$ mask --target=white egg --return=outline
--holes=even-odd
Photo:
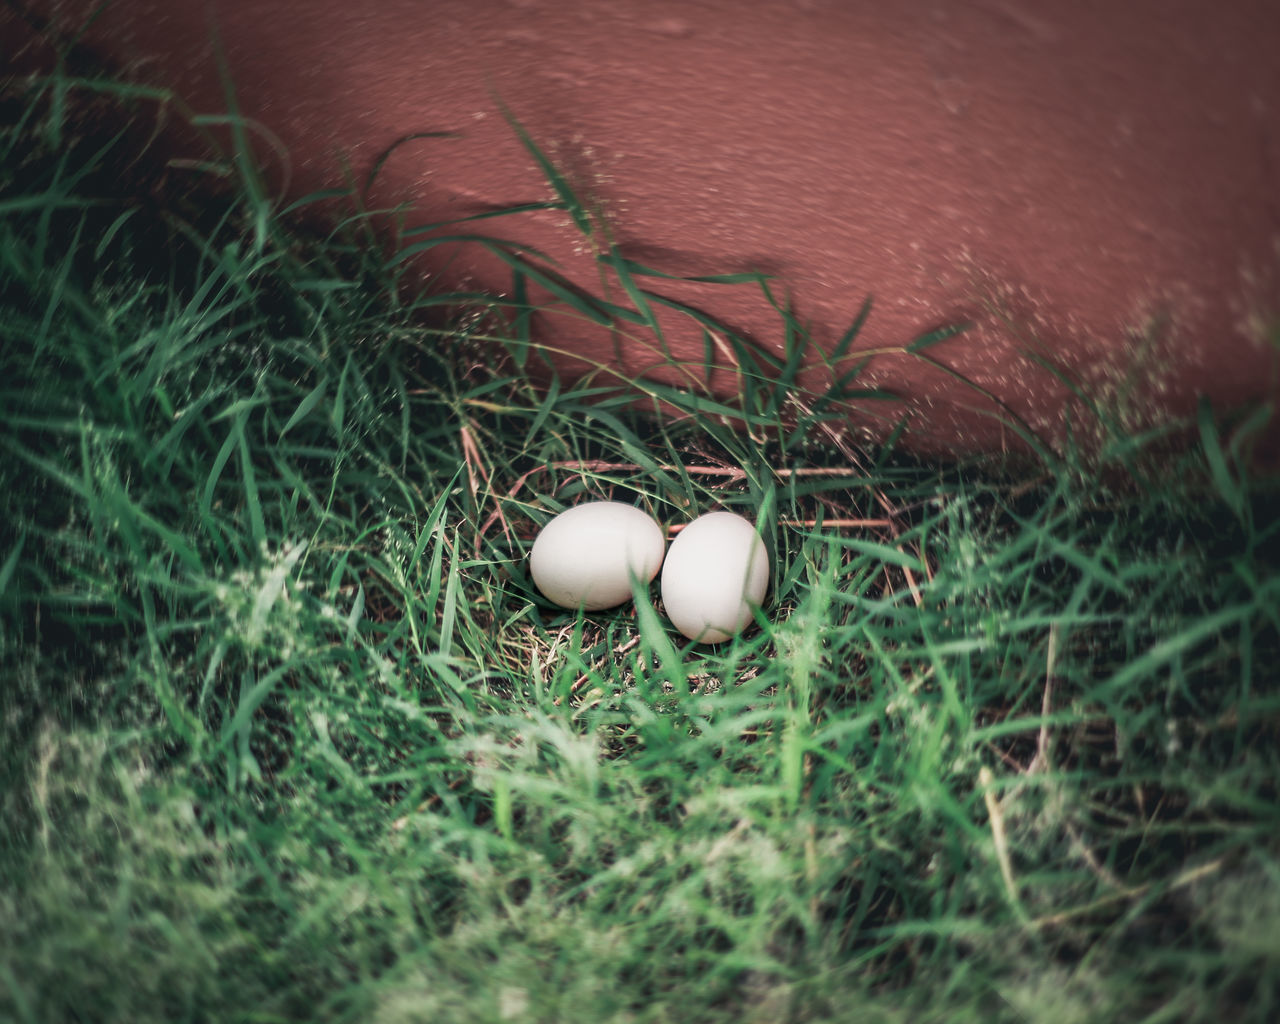
[[[592,611],[616,606],[632,596],[631,583],[633,576],[646,584],[654,578],[663,561],[665,537],[659,524],[641,509],[620,502],[596,501],[574,506],[554,517],[536,537],[530,555],[530,571],[537,588],[550,600],[562,607]]]
[[[737,633],[752,620],[752,608],[761,604],[768,586],[769,562],[765,545],[750,521],[730,512],[713,512],[700,517],[685,527],[672,543],[667,555],[661,581],[662,600],[667,616],[680,632],[691,639],[707,643],[718,643]]]

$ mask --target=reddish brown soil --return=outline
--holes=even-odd
[[[333,184],[344,159],[362,176],[380,153],[408,132],[452,131],[460,137],[417,140],[396,149],[378,179],[376,202],[412,201],[418,221],[550,197],[547,186],[494,103],[497,94],[600,210],[624,253],[673,274],[770,271],[820,345],[830,349],[869,293],[876,305],[857,348],[893,348],[948,320],[976,314],[978,328],[931,351],[1046,433],[1061,429],[1064,390],[1018,352],[1034,346],[1106,397],[1130,379],[1138,389],[1128,412],[1137,419],[1188,408],[1201,392],[1223,406],[1259,397],[1274,387],[1273,358],[1257,326],[1280,306],[1280,5],[1271,0],[1077,0],[1071,4],[1010,0],[824,0],[766,3],[593,0],[215,0],[117,0],[85,38],[142,77],[177,86],[199,111],[225,108],[208,39],[216,23],[242,108],[277,136],[287,151],[291,195]],[[951,451],[998,447],[1009,440],[982,394],[906,356],[876,358],[867,379],[911,398],[921,445]],[[695,304],[775,351],[782,342],[779,318],[752,288],[663,284],[658,289]],[[584,288],[601,284],[582,239],[562,213],[532,213],[495,224],[493,232],[544,249]],[[653,361],[651,339],[616,340],[570,316],[542,314],[537,327],[546,342],[639,372]],[[475,250],[435,264],[452,282],[509,291],[510,271]],[[704,340],[691,323],[667,319],[675,352],[701,363]],[[35,5],[64,25],[77,24],[87,4],[45,0]],[[851,422],[882,430],[903,407],[852,416]]]

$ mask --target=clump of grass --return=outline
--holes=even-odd
[[[1252,478],[1240,431],[1227,436],[1207,409],[1195,425],[1200,443],[1157,472],[1137,439],[1117,436],[1089,468],[1045,443],[1035,465],[922,464],[890,447],[854,453],[824,442],[823,426],[861,396],[844,362],[824,394],[798,388],[808,338],[780,307],[786,352],[773,360],[709,323],[734,353],[743,387],[737,400],[654,381],[531,381],[521,281],[548,284],[572,311],[649,330],[661,278],[598,241],[618,302],[571,292],[539,261],[513,255],[514,299],[412,292],[396,284],[403,263],[357,203],[344,228],[316,239],[254,187],[178,187],[148,149],[127,152],[128,165],[158,168],[151,191],[122,179],[111,162],[140,135],[73,119],[85,94],[143,118],[166,98],[58,76],[3,97],[14,116],[0,141],[0,605],[3,721],[0,748],[0,1015],[13,1020],[1168,1020],[1273,1019],[1280,1007],[1279,693],[1271,667],[1280,651],[1275,482]],[[531,588],[524,562],[535,529],[566,504],[600,496],[637,502],[671,523],[720,505],[756,519],[774,557],[770,602],[755,629],[716,649],[683,644],[645,594],[633,609],[583,616],[554,610]],[[594,232],[589,213],[547,161],[556,201]],[[207,165],[229,183],[253,161],[243,147]],[[465,347],[510,353],[476,371]],[[839,356],[857,353],[857,318]],[[402,236],[400,253],[432,235]]]

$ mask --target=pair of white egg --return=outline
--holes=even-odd
[[[632,596],[632,579],[647,587],[662,566],[661,597],[667,616],[680,632],[691,639],[707,643],[722,642],[746,626],[766,595],[770,562],[763,542],[750,521],[730,512],[714,512],[702,516],[685,526],[665,553],[665,539],[660,524],[639,508],[618,502],[598,501],[577,505],[555,516],[537,535],[530,554],[530,571],[537,588],[550,600],[563,607],[593,611],[616,606]]]

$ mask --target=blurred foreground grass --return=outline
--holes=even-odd
[[[1185,455],[1155,454],[1154,441],[1116,436],[1088,460],[1045,448],[1035,466],[925,465],[887,449],[843,454],[821,438],[857,384],[788,404],[805,339],[794,323],[788,359],[762,363],[731,410],[690,389],[528,380],[539,358],[521,316],[520,287],[543,271],[511,252],[515,299],[410,294],[394,282],[403,268],[355,205],[343,228],[317,238],[270,201],[239,131],[225,159],[175,170],[147,140],[163,98],[109,81],[61,78],[6,87],[0,130],[0,1019],[20,1021],[656,1021],[1275,1020],[1280,1014],[1280,605],[1275,482],[1250,479],[1245,454],[1267,411],[1226,429],[1205,409]],[[596,496],[636,502],[671,523],[720,505],[758,520],[775,560],[771,596],[759,628],[717,649],[687,647],[650,605],[576,618],[541,602],[524,569],[532,532],[563,506]],[[629,302],[573,310],[645,326],[649,271],[603,253]],[[588,214],[547,165],[557,202],[591,231]]]

